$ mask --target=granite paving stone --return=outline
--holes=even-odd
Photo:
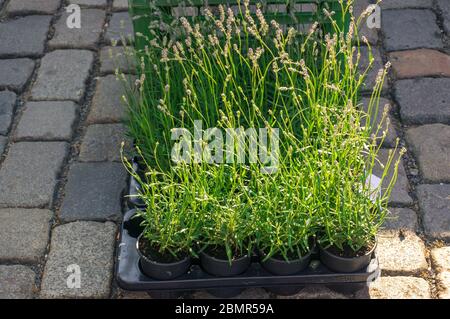
[[[450,239],[450,184],[436,184],[432,185],[418,185],[416,189],[420,208],[423,215],[422,219],[424,228],[426,234],[434,238],[441,239]]]
[[[12,119],[14,111],[14,107],[16,102],[16,94],[12,92],[8,91],[0,91],[0,135],[7,135]]]
[[[384,10],[382,13],[382,30],[384,34],[384,44],[387,51],[405,50],[419,48],[443,48],[443,43],[441,37],[441,33],[436,22],[436,15],[430,10],[404,9],[406,10]]]
[[[94,59],[93,52],[82,50],[57,50],[46,54],[42,60],[37,79],[32,91],[32,100],[72,100],[78,102],[83,97],[85,90],[85,83],[88,78]]]
[[[7,13],[10,15],[38,14],[51,14],[55,13],[61,4],[61,0],[38,0],[40,1],[32,0],[10,0],[7,7]]]
[[[48,101],[44,102],[29,102],[25,105],[25,109],[21,117],[15,132],[15,140],[70,140],[72,134],[73,126],[77,117],[77,110],[78,106],[73,102],[69,101]]]
[[[357,294],[357,298],[385,299],[431,299],[430,287],[427,281],[421,278],[401,276],[396,276],[394,277],[383,277],[369,285],[368,295],[366,291],[361,291],[362,295]]]
[[[41,56],[44,51],[44,47],[51,20],[51,16],[46,16],[36,15],[34,16],[27,16],[22,18],[0,22],[0,43],[2,44],[0,47],[0,57],[13,55],[17,57],[30,56]]]
[[[396,183],[393,188],[389,202],[392,205],[407,205],[413,202],[412,198],[410,197],[408,193],[410,189],[409,183],[403,163],[400,161]],[[378,159],[383,165],[387,163],[389,158],[390,149],[381,149],[378,155]],[[382,185],[382,190],[387,188],[392,177],[394,172],[394,162],[393,162],[388,172],[388,174],[385,178]],[[384,169],[377,163],[373,170],[373,174],[379,177],[381,177],[383,173]],[[395,162],[399,156],[398,151],[395,155],[394,160]]]
[[[382,1],[380,4],[381,8],[385,10],[387,9],[391,9],[412,8],[432,8],[433,5],[432,0],[385,0],[387,1]]]
[[[57,176],[60,170],[68,149],[67,143],[61,142],[22,142],[12,144],[7,156],[0,169],[0,206],[42,207],[52,203],[53,199],[54,190],[57,180]]]
[[[143,291],[132,291],[124,290],[119,288],[117,291],[117,299],[128,299],[132,300],[143,299],[152,299],[147,292]]]
[[[7,88],[12,90],[21,91],[24,87],[31,75],[34,69],[35,65],[34,61],[30,59],[24,58],[19,59],[6,59],[0,60],[0,88]]]
[[[416,50],[399,51],[390,53],[390,59],[395,73],[398,79],[421,77],[436,77],[441,76],[450,77],[450,56],[437,50],[425,49],[418,49]]]
[[[276,299],[349,299],[345,295],[341,294],[321,285],[312,285],[303,289],[298,293],[294,295],[288,296],[276,295]]]
[[[386,136],[383,142],[383,146],[388,147],[395,147],[397,136],[392,119],[390,112],[392,108],[392,104],[389,100],[384,98],[380,98],[378,107],[378,111],[374,105],[374,109],[370,112],[372,113],[371,121],[373,128],[374,133],[380,124],[382,125],[380,130],[378,131],[377,138],[382,139],[383,132],[387,130]],[[363,110],[368,114],[369,109],[370,98],[363,98],[361,101]],[[388,108],[388,112],[382,124],[383,118],[383,114],[386,106]],[[364,118],[361,124],[365,125],[366,121]]]
[[[73,48],[94,49],[100,37],[105,20],[106,14],[104,10],[96,9],[82,9],[80,14],[82,18],[81,23],[82,23],[81,28],[67,28],[66,21],[70,13],[65,12],[58,21],[55,27],[55,35],[49,42],[49,46],[52,48]]]
[[[128,0],[113,0],[113,10],[116,11],[127,11],[128,9]]]
[[[102,77],[98,79],[95,94],[92,103],[90,112],[87,119],[88,124],[101,123],[115,123],[123,121],[126,115],[126,108],[122,99],[124,84],[125,84],[122,80],[118,80],[115,75],[107,75],[109,76]]]
[[[62,225],[57,227],[53,231],[51,245],[48,260],[45,266],[41,288],[40,298],[108,298],[110,293],[112,277],[113,277],[113,259],[115,244],[116,227],[113,223],[109,222],[104,223],[80,221]],[[70,265],[75,265],[79,267],[80,273],[80,288],[70,288],[67,284],[70,273],[67,269]]]
[[[411,209],[407,208],[389,208],[390,213],[387,218],[382,228],[387,231],[402,231],[407,230],[415,233],[419,229],[417,216],[416,212]]]
[[[441,273],[440,272],[437,276],[437,280],[439,284],[440,291],[439,291],[438,295],[440,299],[450,299],[450,274],[449,270]]]
[[[425,256],[425,246],[422,240],[412,232],[406,230],[398,232],[382,231],[378,236],[377,254],[382,271],[391,275],[414,274],[419,274],[428,268],[428,265]]]
[[[0,135],[0,157],[1,157],[6,147],[7,141],[7,137],[3,136]]]
[[[437,4],[439,9],[441,10],[443,18],[443,24],[445,29],[447,33],[450,33],[450,1],[446,0],[437,0]]]
[[[450,271],[450,246],[445,246],[443,247],[435,248],[431,250],[431,256],[433,264],[437,270],[441,272],[446,271]]]
[[[441,124],[432,124],[411,128],[406,131],[406,140],[408,145],[408,149],[412,152],[416,159],[421,173],[425,182],[437,183],[438,182],[450,182],[450,171],[449,167],[450,159],[450,126]]]
[[[370,15],[368,15],[363,18],[359,27],[358,34],[360,38],[365,37],[368,41],[371,44],[375,44],[377,43],[379,39],[378,34],[378,29],[376,28],[370,28],[367,24],[367,20],[369,19]],[[370,0],[359,0],[354,2],[354,16],[358,19],[365,10],[372,4]]]
[[[447,89],[450,87],[450,78],[418,78],[414,79],[410,79],[397,81],[395,87],[397,100],[399,104],[401,120],[406,124],[426,124],[439,122],[440,123],[450,123],[450,90]]]
[[[125,127],[120,124],[95,124],[88,127],[80,148],[80,153],[79,160],[82,162],[92,162],[113,161],[120,162],[121,160],[120,152],[121,148],[121,143],[125,141]]]
[[[384,66],[379,50],[373,47],[371,50],[373,61],[367,74],[365,80],[361,89],[364,91],[372,91],[375,86],[378,73],[380,69],[384,68]],[[361,74],[366,70],[370,63],[369,59],[370,57],[369,51],[368,47],[360,47],[360,59],[359,63],[358,68]],[[388,82],[386,78],[383,84],[383,90],[386,90],[388,86]]]
[[[100,60],[101,64],[100,71],[103,74],[114,74],[117,68],[121,73],[135,73],[136,69],[136,65],[133,54],[132,48],[128,47],[122,47],[116,46],[114,47],[103,47],[100,52]]]
[[[73,4],[77,4],[81,6],[82,7],[99,7],[103,8],[107,6],[107,0],[69,0],[69,3]]]
[[[105,38],[108,43],[114,43],[112,42],[122,43],[122,38],[128,43],[133,42],[133,27],[131,18],[128,12],[119,12],[117,13],[113,13],[112,17],[111,17],[107,31],[105,35]]]
[[[26,266],[20,265],[0,265],[0,299],[30,299],[34,297],[34,293],[36,289],[35,280],[36,275],[31,268]]]
[[[121,215],[121,195],[126,185],[127,174],[121,163],[115,163],[108,162],[104,163],[76,163],[72,164],[68,175],[68,181],[65,190],[65,197],[62,204],[60,215],[60,219],[65,222],[79,220],[95,220],[99,221],[108,220],[118,220]]]
[[[0,261],[27,262],[38,262],[44,255],[47,245],[49,237],[50,226],[49,222],[53,215],[50,210],[38,209],[33,209],[10,208],[6,209],[0,209]]]

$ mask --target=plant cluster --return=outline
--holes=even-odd
[[[359,102],[359,90],[371,65],[361,72],[358,67],[361,58],[358,28],[362,18],[351,17],[350,28],[346,34],[333,16],[333,12],[324,11],[334,30],[333,34],[323,34],[318,23],[313,24],[308,34],[301,34],[293,28],[286,29],[274,21],[266,21],[259,7],[254,15],[250,13],[248,1],[243,2],[238,13],[221,6],[217,17],[206,9],[206,21],[195,23],[181,17],[178,34],[155,34],[144,51],[136,53],[140,70],[136,92],[129,91],[125,99],[128,106],[128,126],[142,169],[136,172],[126,157],[123,162],[141,187],[139,196],[145,201],[146,209],[140,213],[144,217],[145,237],[158,252],[176,256],[187,253],[195,255],[203,249],[222,248],[230,259],[250,253],[256,247],[269,257],[280,256],[286,259],[298,258],[310,251],[311,239],[316,237],[323,247],[334,246],[341,250],[349,248],[356,252],[369,244],[374,238],[386,215],[386,205],[395,179],[399,160],[391,153],[380,180],[388,179],[388,168],[394,166],[394,173],[385,191],[369,186],[373,168],[377,165],[377,153],[386,133],[377,139],[388,111],[383,109],[383,121],[379,124],[372,121],[379,109],[379,97],[388,66],[380,70],[368,109],[363,111]],[[172,141],[171,134],[173,128],[185,128],[191,131],[195,120],[202,120],[204,127],[233,128],[263,128],[279,130],[279,159],[275,173],[267,174],[260,170],[265,164],[260,158],[255,162],[218,164],[204,161],[174,164],[171,160]],[[341,1],[342,14],[352,13],[351,1]]]

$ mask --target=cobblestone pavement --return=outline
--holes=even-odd
[[[120,290],[114,281],[113,269],[118,223],[125,208],[120,196],[126,185],[126,175],[118,159],[118,143],[123,133],[123,110],[120,105],[120,86],[114,76],[114,67],[108,55],[110,44],[118,38],[118,32],[131,33],[131,23],[126,12],[126,0],[0,0],[0,298],[43,298],[66,297],[111,298],[147,298],[146,293],[133,293]],[[408,150],[400,169],[400,175],[391,200],[393,219],[388,221],[379,239],[378,254],[382,268],[382,279],[369,288],[354,295],[339,294],[320,287],[307,288],[293,298],[450,298],[450,0],[384,0],[381,30],[364,30],[365,35],[374,44],[376,64],[381,66],[389,60],[394,66],[384,92],[383,104],[391,105],[390,118],[392,123],[385,146],[387,152],[397,136]],[[81,4],[83,24],[80,30],[66,28],[64,7],[70,3]],[[79,265],[82,273],[80,290],[67,288],[68,268],[72,264]],[[261,289],[248,289],[240,297],[265,298],[274,296]],[[356,12],[367,5],[368,0],[359,0]],[[199,292],[191,297],[210,297],[207,293]]]

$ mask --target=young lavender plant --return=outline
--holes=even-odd
[[[176,253],[190,249],[192,254],[209,247],[222,247],[229,259],[250,253],[256,245],[269,257],[275,255],[288,259],[299,257],[309,252],[311,239],[319,234],[320,244],[324,246],[349,247],[356,252],[373,240],[386,215],[386,204],[396,178],[398,162],[392,153],[380,179],[387,179],[389,167],[394,166],[394,175],[382,196],[373,196],[381,190],[370,189],[368,181],[377,162],[380,141],[374,138],[383,126],[371,120],[378,111],[379,98],[386,71],[381,70],[366,113],[359,106],[359,91],[371,65],[359,73],[360,47],[357,31],[359,21],[352,17],[349,31],[345,35],[343,26],[337,23],[332,12],[324,11],[335,33],[320,36],[320,24],[314,23],[307,34],[300,34],[292,27],[286,31],[275,21],[266,21],[259,7],[255,15],[251,14],[248,1],[244,1],[237,14],[219,5],[219,18],[206,10],[206,20],[203,24],[181,19],[176,37],[162,36],[152,39],[144,51],[136,53],[140,73],[137,94],[127,94],[129,135],[134,140],[146,178],[129,169],[141,186],[140,196],[147,205],[145,216],[146,237],[163,251]],[[279,153],[276,173],[267,175],[261,171],[265,161],[213,163],[206,161],[192,161],[188,163],[173,163],[171,155],[173,144],[171,133],[173,128],[182,128],[192,132],[196,120],[201,120],[205,128],[231,129],[240,128],[263,128],[280,130]],[[341,2],[342,14],[352,13],[351,1]],[[244,144],[246,154],[251,146]]]

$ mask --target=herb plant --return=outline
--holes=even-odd
[[[222,248],[230,261],[237,256],[249,254],[256,245],[268,257],[281,256],[287,260],[303,256],[311,247],[311,239],[317,237],[323,247],[333,246],[343,250],[349,248],[356,252],[370,244],[385,219],[387,201],[395,181],[399,162],[392,153],[380,179],[385,179],[390,166],[394,165],[394,175],[381,196],[368,184],[382,142],[375,137],[384,124],[371,122],[379,110],[380,91],[389,65],[380,70],[367,113],[359,105],[359,90],[371,65],[362,72],[358,71],[360,57],[358,27],[362,19],[351,18],[350,27],[346,35],[331,12],[324,11],[334,30],[333,34],[321,35],[320,24],[314,23],[308,33],[298,33],[293,27],[285,31],[276,21],[266,21],[259,7],[254,16],[250,12],[248,1],[244,1],[237,14],[221,5],[218,17],[206,10],[206,22],[192,23],[182,17],[176,33],[156,34],[143,52],[136,52],[141,77],[136,81],[138,95],[127,94],[129,135],[134,141],[144,168],[144,177],[133,170],[125,158],[125,163],[141,187],[140,196],[148,206],[143,213],[146,239],[162,253],[167,252],[173,255],[188,251],[195,255],[202,249]],[[259,159],[255,161],[216,163],[195,160],[188,163],[173,163],[171,133],[173,128],[184,128],[192,132],[195,120],[201,120],[205,128],[266,128],[270,131],[279,129],[279,158],[275,174],[265,174],[260,169],[266,164]],[[341,1],[342,15],[352,11],[352,1]]]

